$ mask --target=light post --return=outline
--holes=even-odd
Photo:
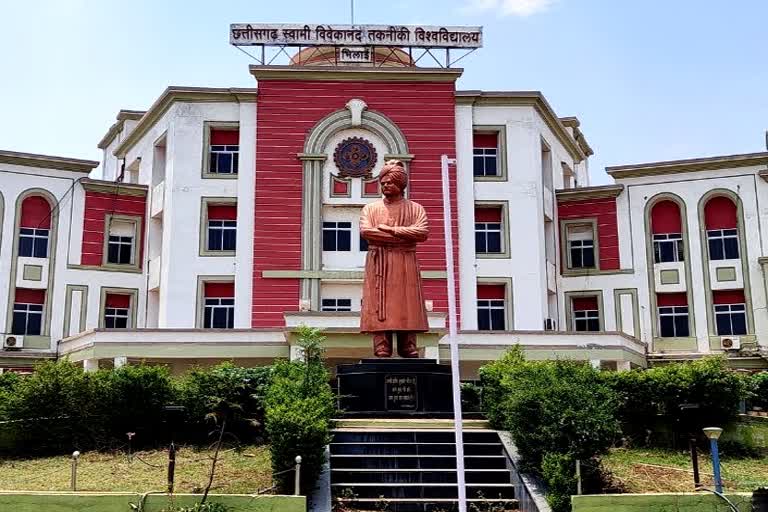
[[[711,453],[715,485],[715,489],[717,493],[722,493],[723,489],[720,471],[720,466],[718,446],[718,439],[722,433],[723,429],[716,427],[703,428],[704,433],[710,441]]]
[[[457,332],[456,298],[454,272],[452,218],[450,196],[449,165],[456,165],[456,159],[449,158],[446,154],[441,156],[443,205],[444,213],[445,248],[448,295],[448,337],[450,349],[452,376],[452,387],[454,418],[456,462],[459,512],[467,512],[464,461],[462,412],[461,406],[459,356]]]

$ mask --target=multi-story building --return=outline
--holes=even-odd
[[[575,117],[559,117],[539,92],[456,91],[461,69],[415,67],[403,52],[398,66],[323,65],[326,61],[295,57],[291,65],[249,67],[258,87],[247,89],[170,87],[145,111],[122,110],[98,146],[104,150],[100,179],[90,178],[99,162],[0,151],[0,290],[0,331],[4,331],[0,368],[27,368],[39,358],[67,357],[90,368],[141,360],[172,365],[173,369],[228,360],[251,366],[294,354],[295,331],[302,323],[326,330],[328,358],[335,363],[371,355],[371,339],[358,333],[362,272],[367,246],[358,234],[359,211],[380,195],[376,176],[387,158],[405,161],[410,177],[408,196],[424,206],[430,220],[430,238],[418,249],[431,330],[419,338],[425,357],[446,359],[447,271],[456,275],[463,377],[471,378],[481,364],[498,357],[512,344],[522,344],[530,358],[576,358],[609,368],[645,366],[647,362],[725,352],[741,366],[767,366],[768,324],[764,267],[768,259],[768,184],[768,152],[608,168],[616,185],[589,187],[588,159],[592,152]],[[441,156],[457,159],[451,173],[455,269],[446,269],[441,182]]]

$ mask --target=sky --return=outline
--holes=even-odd
[[[589,159],[593,184],[611,183],[604,166],[730,154],[766,151],[765,131],[768,127],[768,2],[761,0],[396,0],[387,1],[355,0],[355,23],[455,25],[483,25],[485,46],[460,62],[465,71],[457,86],[461,89],[542,91],[559,116],[577,116],[595,155]],[[252,59],[228,44],[228,24],[277,22],[347,24],[350,20],[350,0],[210,1],[178,0],[0,0],[0,149],[101,160],[97,144],[121,109],[147,109],[168,85],[231,87],[252,87],[256,84],[247,69]]]

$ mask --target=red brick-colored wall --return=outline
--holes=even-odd
[[[145,238],[145,219],[146,201],[145,197],[86,191],[82,246],[81,264],[100,266],[103,261],[103,254],[105,221],[107,214],[117,214],[135,216],[140,216],[142,220],[140,228],[142,233],[138,257],[139,267],[143,260],[143,249]]]
[[[571,201],[558,203],[558,215],[561,220],[578,219],[597,219],[600,270],[616,270],[620,268],[619,245],[617,222],[616,203],[615,198],[601,198],[599,199],[589,199],[581,201]]]
[[[419,247],[419,259],[422,270],[445,270],[443,217],[441,186],[441,154],[455,156],[455,88],[453,83],[382,81],[327,81],[259,80],[256,161],[254,257],[252,327],[279,327],[284,325],[283,312],[297,310],[300,295],[298,279],[270,279],[261,277],[264,270],[301,270],[302,163],[297,158],[312,127],[330,113],[342,109],[351,98],[363,99],[370,109],[386,115],[402,130],[414,159],[411,164],[410,198],[425,206],[430,224],[430,239]],[[425,280],[424,285],[425,298],[434,302],[435,311],[447,311],[446,280]],[[454,218],[454,250],[456,283],[458,287],[458,244],[456,219],[455,182],[453,178],[451,195]]]

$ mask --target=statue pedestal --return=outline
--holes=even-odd
[[[364,359],[356,364],[346,364],[337,366],[337,378],[340,407],[346,416],[359,417],[451,417],[453,412],[451,385],[451,366],[441,365],[434,360],[421,359],[379,358],[381,359]]]

